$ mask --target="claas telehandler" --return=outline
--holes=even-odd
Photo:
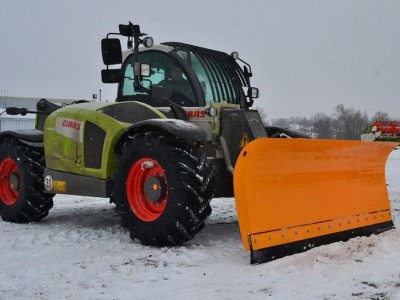
[[[334,140],[314,140],[284,128],[264,126],[257,110],[250,109],[259,92],[250,83],[252,73],[250,65],[240,58],[236,51],[231,54],[178,42],[170,42],[154,45],[152,38],[141,32],[140,27],[130,23],[119,27],[119,32],[107,34],[101,44],[103,60],[106,67],[102,72],[102,82],[119,84],[115,102],[92,102],[81,100],[69,105],[58,105],[43,99],[37,103],[37,111],[11,107],[6,110],[10,115],[36,113],[36,129],[0,132],[0,212],[3,220],[17,223],[38,221],[48,215],[55,194],[68,194],[110,198],[130,236],[145,245],[164,246],[180,244],[194,237],[205,225],[206,218],[211,214],[210,200],[219,197],[235,197],[241,235],[245,248],[251,251],[251,263],[259,263],[307,250],[312,247],[357,236],[378,233],[393,227],[384,170],[387,157],[397,144]],[[123,51],[119,39],[116,35],[127,38],[127,50]]]

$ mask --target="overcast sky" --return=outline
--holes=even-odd
[[[103,100],[114,100],[116,95],[116,85],[102,85],[100,72],[103,67],[100,49],[100,40],[109,32],[118,32],[118,24],[131,21],[140,25],[143,32],[150,34],[157,43],[168,41],[180,41],[227,52],[238,51],[241,57],[253,66],[253,85],[260,88],[261,94],[255,105],[263,108],[269,118],[293,116],[310,116],[321,111],[331,116],[336,105],[353,106],[367,112],[370,117],[377,111],[388,112],[391,116],[400,117],[400,1],[392,0],[274,0],[241,1],[215,0],[190,1],[186,0],[153,1],[133,0],[116,1],[72,0],[65,1],[49,0],[0,0],[0,95],[36,97],[88,99],[101,88]]]

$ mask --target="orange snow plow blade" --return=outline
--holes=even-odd
[[[337,241],[343,241],[356,236],[377,233],[394,227],[391,216],[385,177],[385,164],[388,156],[398,143],[370,142],[330,140],[283,139],[262,138],[252,141],[242,150],[236,163],[234,174],[234,186],[237,211],[242,239],[246,249],[251,251],[251,263],[260,263],[307,250],[313,247]]]

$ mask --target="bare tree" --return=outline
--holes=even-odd
[[[289,128],[289,123],[288,119],[284,118],[280,118],[272,120],[272,125],[282,127]]]
[[[342,103],[335,108],[336,112],[336,127],[337,131],[335,136],[340,139],[355,140],[359,140],[361,134],[369,123],[368,117],[365,112],[363,115],[360,110],[357,110],[353,107],[346,108]]]
[[[383,121],[390,121],[391,119],[388,113],[379,111],[371,118],[371,123],[372,123],[378,120]]]
[[[291,117],[289,120],[290,128],[297,130],[305,134],[311,135],[312,123],[310,119],[306,117]]]
[[[0,109],[5,109],[7,107],[6,104],[6,100],[4,98],[0,98]]]
[[[274,119],[271,121],[272,125],[297,130],[301,132],[320,139],[334,139],[359,140],[361,135],[370,123],[368,115],[353,107],[346,107],[342,104],[340,104],[335,107],[335,114],[331,116],[326,115],[325,113],[317,113],[310,118],[302,117],[293,117]],[[378,111],[372,118],[372,121],[378,120],[382,120],[386,121],[391,119],[388,113]]]
[[[312,130],[316,137],[320,139],[331,139],[335,138],[335,132],[334,128],[335,120],[331,117],[330,117],[323,113],[318,113],[313,116],[311,121],[312,125]]]

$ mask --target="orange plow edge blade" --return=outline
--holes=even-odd
[[[234,186],[236,205],[242,239],[246,250],[251,250],[251,263],[260,263],[307,250],[313,247],[338,241],[344,241],[356,236],[378,233],[394,227],[390,211],[390,206],[385,177],[385,164],[388,156],[398,143],[330,140],[285,139],[260,138],[251,142],[242,150],[236,163],[234,174]]]

